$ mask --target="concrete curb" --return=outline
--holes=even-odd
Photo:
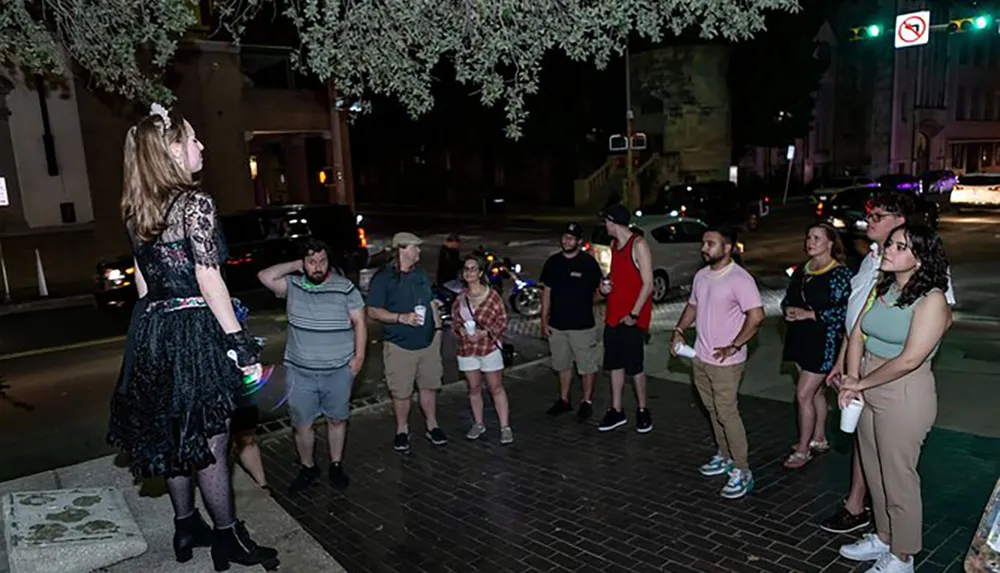
[[[93,295],[87,294],[55,298],[19,303],[12,303],[0,305],[0,316],[5,316],[51,310],[56,310],[89,306],[95,305]]]

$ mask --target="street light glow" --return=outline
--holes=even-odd
[[[876,37],[880,35],[881,31],[880,26],[876,25],[869,25],[867,28],[868,35],[871,37]]]

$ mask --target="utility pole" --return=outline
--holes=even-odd
[[[911,175],[918,176],[919,162],[917,147],[919,134],[918,115],[918,107],[920,104],[920,93],[923,88],[923,79],[924,53],[926,46],[920,46],[916,48],[917,58],[914,94],[913,99],[910,119],[912,132],[911,137]]]
[[[332,78],[328,83],[328,105],[331,137],[330,162],[334,169],[336,196],[336,203],[350,205],[354,210],[355,202],[351,164],[349,133],[345,121],[334,82]]]
[[[634,184],[633,151],[632,141],[634,132],[634,113],[632,108],[631,85],[630,62],[630,50],[626,44],[625,55],[626,113],[626,137],[628,144],[626,156],[626,177],[623,183],[623,203],[630,210],[639,208],[641,200],[635,193],[636,189]]]

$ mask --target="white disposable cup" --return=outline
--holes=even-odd
[[[471,336],[475,334],[476,328],[476,322],[472,320],[464,322],[464,327],[467,334]]]
[[[612,282],[610,277],[604,277],[601,282],[601,288],[602,292],[606,293],[610,293],[612,289]]]
[[[418,305],[414,307],[414,312],[419,316],[421,325],[424,324],[425,319],[426,315],[426,307],[422,305]]]
[[[864,405],[862,400],[855,398],[846,407],[842,409],[840,423],[840,430],[846,433],[855,433]]]
[[[692,359],[696,357],[696,352],[694,348],[686,344],[682,343],[678,343],[674,348],[677,355],[683,357]]]

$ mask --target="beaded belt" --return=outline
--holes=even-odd
[[[193,308],[204,308],[209,307],[204,297],[199,297],[184,297],[165,299],[153,301],[147,305],[146,312],[160,311],[169,312]],[[238,298],[233,298],[232,302],[237,319],[240,323],[244,323],[249,315],[249,311]]]

